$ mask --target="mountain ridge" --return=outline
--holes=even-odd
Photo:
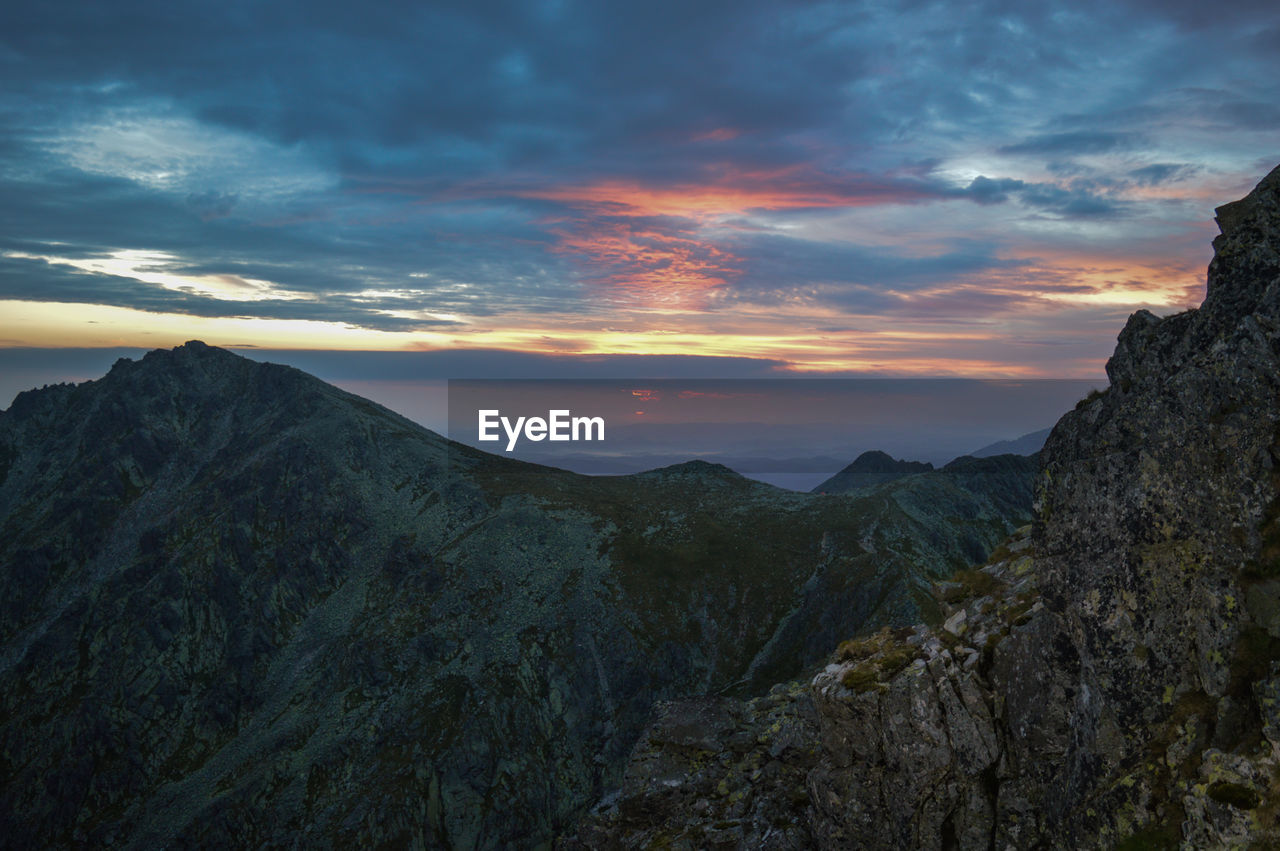
[[[0,417],[0,751],[0,825],[15,844],[255,844],[293,841],[307,827],[309,842],[484,847],[549,839],[571,826],[581,809],[615,784],[655,699],[727,691],[750,695],[817,662],[846,634],[935,613],[927,585],[985,553],[1029,515],[1033,466],[942,474],[871,497],[812,497],[783,491],[699,461],[634,476],[590,477],[502,458],[457,445],[385,409],[288,367],[257,362],[197,342],[119,362],[98,380],[24,393]]]
[[[988,457],[993,455],[1006,454],[1032,455],[1040,451],[1053,428],[1046,428],[1021,435],[1013,439],[996,441],[970,453],[974,457]]]

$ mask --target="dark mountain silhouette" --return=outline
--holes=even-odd
[[[814,488],[812,493],[843,493],[871,487],[909,475],[934,470],[932,463],[901,460],[896,460],[884,452],[877,450],[865,451],[839,472]]]
[[[756,694],[823,661],[838,642],[856,633],[937,615],[929,582],[979,560],[1030,514],[1030,474],[1005,460],[965,461],[861,496],[816,497],[779,490],[700,461],[624,477],[588,477],[487,455],[447,441],[391,412],[288,367],[259,363],[195,342],[117,363],[104,379],[22,393],[0,419],[0,842],[17,847],[84,846],[530,847],[571,828],[585,806],[615,785],[655,700],[697,694]]]

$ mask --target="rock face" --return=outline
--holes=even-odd
[[[455,445],[369,402],[298,372],[194,343],[118,364],[102,380],[23,393],[0,420],[0,842],[20,847],[86,845],[527,847],[550,841],[606,790],[614,787],[655,700],[718,693],[749,701],[822,659],[847,635],[930,615],[929,582],[980,558],[1030,515],[1033,468],[993,459],[917,476],[863,497],[816,497],[781,491],[709,464],[691,463],[635,476],[591,478],[490,456]]]
[[[933,467],[932,463],[896,460],[882,451],[874,450],[865,452],[839,472],[813,489],[812,493],[843,493],[871,487],[917,473],[931,471]]]
[[[813,700],[800,682],[776,686],[766,695],[746,701],[711,697],[685,699],[661,704],[634,753],[621,790],[610,795],[579,825],[575,835],[558,843],[558,847],[578,851],[653,847],[704,848],[802,849],[812,847],[815,839],[803,814],[808,801],[807,776],[818,760],[818,729]]]
[[[1019,816],[1018,828],[1001,826],[1010,839],[1028,836],[1117,838],[1141,828],[1182,823],[1182,836],[1229,840],[1245,821],[1274,842],[1275,821],[1268,813],[1205,799],[1203,772],[1224,773],[1270,802],[1280,803],[1271,784],[1275,741],[1265,736],[1268,708],[1256,689],[1269,688],[1272,660],[1280,661],[1273,610],[1280,552],[1275,549],[1280,367],[1280,176],[1277,168],[1245,199],[1220,208],[1206,298],[1200,309],[1160,319],[1142,310],[1129,319],[1107,368],[1111,388],[1063,417],[1046,444],[1036,541],[1046,611],[1032,630],[998,650],[997,666],[1009,730],[1028,733],[1010,737],[1001,781],[1002,814]],[[1235,776],[1242,761],[1254,767],[1262,785]],[[1041,671],[1035,684],[1022,675],[1028,665]]]
[[[938,586],[940,624],[847,643],[816,678],[784,688],[798,717],[812,717],[815,745],[782,752],[783,776],[805,775],[807,796],[787,799],[795,843],[835,848],[1280,847],[1280,473],[1280,173],[1277,168],[1247,198],[1220,208],[1206,298],[1201,308],[1161,319],[1143,310],[1130,317],[1107,368],[1111,388],[1084,400],[1060,420],[1044,447],[1035,527],[993,556],[991,564]],[[703,793],[706,768],[688,771],[692,804],[677,812],[650,803],[659,796],[640,771],[665,744],[663,716],[641,739],[620,798],[597,808],[581,829],[598,845],[664,840],[691,849],[713,833],[733,847],[755,847],[764,837],[745,814]],[[658,790],[665,801],[678,800],[675,787]],[[782,797],[752,807],[782,806]],[[750,715],[737,726],[753,729]]]

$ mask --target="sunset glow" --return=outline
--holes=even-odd
[[[110,30],[90,51],[56,47],[61,19],[33,14],[0,35],[16,73],[0,104],[10,146],[0,148],[4,225],[0,246],[0,347],[155,347],[201,338],[213,344],[271,349],[458,353],[458,364],[512,364],[522,356],[663,358],[654,369],[679,372],[678,358],[745,358],[769,375],[844,373],[1097,377],[1130,311],[1176,312],[1199,304],[1211,251],[1213,206],[1239,196],[1276,163],[1277,57],[1252,38],[1276,13],[1202,18],[1122,3],[1082,15],[955,6],[924,17],[885,8],[734,7],[729,29],[709,10],[673,28],[665,11],[594,13],[566,6],[539,12],[515,2],[501,14],[427,11],[395,24],[324,17],[288,33],[213,17],[188,29]],[[184,75],[147,50],[164,42],[183,52]]]

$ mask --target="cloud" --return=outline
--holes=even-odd
[[[981,205],[994,205],[1016,200],[1026,207],[1068,219],[1108,217],[1121,213],[1127,205],[1101,194],[1082,182],[1061,185],[1044,182],[1029,182],[1014,178],[990,178],[979,174],[966,188],[954,194],[967,198]]]
[[[1140,186],[1156,186],[1193,176],[1199,169],[1195,166],[1190,164],[1168,163],[1156,163],[1129,170],[1128,175]]]
[[[1142,140],[1129,134],[1094,130],[1046,134],[1029,138],[1019,143],[1001,146],[998,152],[1006,154],[1040,154],[1056,156],[1106,153],[1123,149],[1130,149],[1138,146]]]
[[[791,291],[808,287],[848,286],[861,293],[918,289],[970,275],[1016,265],[997,257],[993,245],[956,240],[940,252],[897,251],[854,244],[834,244],[770,235],[747,237],[734,244],[736,250],[753,258],[750,271],[734,284],[738,289],[756,292]]]
[[[242,300],[212,296],[182,285],[164,286],[128,276],[89,272],[64,263],[35,258],[0,254],[0,292],[8,299],[31,301],[105,305],[159,313],[172,313],[205,317],[248,317],[333,322],[380,331],[422,331],[457,325],[456,321],[440,317],[395,315],[392,311],[404,311],[405,303],[398,298],[345,296],[321,301],[289,298],[267,297]]]
[[[202,220],[207,221],[218,218],[223,218],[230,215],[238,200],[238,196],[233,193],[224,193],[210,190],[204,192],[188,194],[186,198],[187,205],[199,215]]]
[[[1046,184],[1026,186],[1020,193],[1020,198],[1026,205],[1069,218],[1094,218],[1114,216],[1122,210],[1122,204],[1086,189],[1067,188]]]
[[[363,9],[331,0],[219,4],[174,10],[154,0],[11,5],[0,11],[0,253],[0,297],[105,304],[184,314],[306,318],[412,335],[428,329],[482,330],[499,321],[646,324],[669,312],[716,315],[724,330],[751,326],[767,342],[756,306],[801,304],[828,313],[901,317],[904,303],[931,317],[988,313],[1012,298],[981,278],[1031,271],[1019,257],[1054,257],[1033,270],[1044,281],[1121,242],[1163,246],[1205,217],[1206,204],[1246,185],[1280,128],[1280,18],[1271,6],[1137,2],[929,4],[725,2],[624,4],[493,2],[389,3]],[[161,274],[193,282],[184,288],[20,257],[91,263],[146,256]]]
[[[993,179],[979,174],[964,191],[965,196],[980,204],[991,204],[1002,203],[1009,200],[1010,194],[1022,189],[1027,185],[1024,181],[1012,178],[1003,178]]]

